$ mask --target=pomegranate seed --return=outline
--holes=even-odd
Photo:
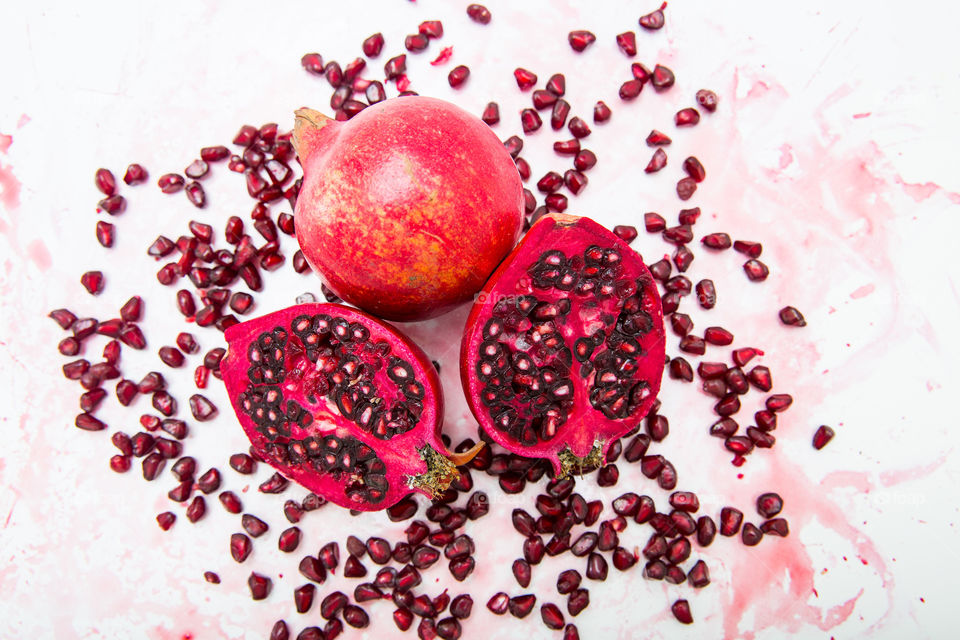
[[[66,337],[58,345],[58,350],[62,355],[69,356],[77,355],[80,351],[80,342],[72,337]]]
[[[675,82],[675,76],[671,69],[661,65],[657,64],[654,69],[651,77],[651,81],[655,89],[659,91],[665,90],[673,86]]]
[[[712,249],[721,250],[729,249],[732,245],[731,237],[725,233],[713,233],[705,236],[701,239],[701,243],[705,246]]]
[[[272,494],[278,494],[283,492],[289,485],[289,480],[288,480],[278,473],[274,473],[270,478],[259,485],[258,489],[261,493]]]
[[[467,6],[467,15],[475,22],[482,24],[488,24],[491,19],[491,13],[485,6],[478,4],[472,4]]]
[[[753,348],[742,348],[733,351],[732,356],[733,362],[739,366],[744,366],[751,360],[758,355],[764,355],[764,352]]]
[[[242,504],[239,498],[231,491],[224,491],[219,494],[218,498],[223,506],[229,513],[238,514],[242,511]]]
[[[387,80],[400,78],[406,72],[406,58],[405,53],[392,58],[385,63],[384,72]]]
[[[794,326],[801,327],[806,326],[806,322],[802,313],[794,307],[790,306],[786,306],[779,311],[779,317],[782,323],[788,326]]]
[[[248,585],[253,600],[264,600],[269,594],[272,587],[272,583],[271,578],[252,572],[248,579]]]
[[[599,101],[594,105],[593,118],[594,123],[598,124],[603,123],[608,121],[612,115],[611,109],[603,101]]]
[[[787,521],[782,518],[775,518],[762,523],[760,528],[763,533],[783,537],[789,536],[789,527]]]
[[[692,155],[684,160],[683,165],[682,165],[685,172],[693,179],[697,182],[702,182],[705,178],[705,169],[697,158]]]
[[[157,515],[156,519],[161,529],[165,531],[169,530],[176,521],[176,515],[173,513],[168,511]]]
[[[564,616],[558,607],[552,603],[546,603],[541,606],[541,617],[544,625],[551,629],[558,630],[563,628],[565,623]]]
[[[532,72],[523,68],[517,67],[514,72],[514,76],[518,86],[522,92],[536,85],[538,77]]]
[[[115,455],[110,458],[109,464],[112,470],[117,473],[126,473],[131,467],[130,457],[123,455]]]
[[[645,173],[653,173],[662,169],[667,164],[667,156],[663,149],[658,147],[645,168]]]
[[[191,523],[194,523],[201,519],[206,513],[206,504],[205,499],[201,496],[195,496],[186,511],[186,516]]]
[[[636,39],[636,34],[632,30],[616,35],[616,41],[618,46],[623,53],[629,57],[635,56],[637,52]]]
[[[697,188],[697,182],[691,178],[687,177],[678,181],[676,188],[677,194],[680,199],[684,201],[688,200],[695,192]]]
[[[677,599],[671,606],[671,610],[675,618],[680,622],[684,624],[693,624],[693,618],[688,601],[684,599]]]
[[[825,425],[821,425],[814,434],[813,439],[813,447],[818,450],[823,448],[832,440],[835,435],[834,430],[830,427]]]
[[[510,136],[504,143],[505,148],[511,156],[516,159],[523,148],[523,140],[517,136]]]
[[[448,75],[448,83],[453,88],[457,88],[463,85],[469,77],[470,71],[468,67],[464,65],[459,65],[451,70]]]
[[[382,50],[384,43],[384,38],[382,34],[378,32],[370,36],[363,41],[362,46],[363,52],[365,56],[372,58],[378,57]]]
[[[92,295],[98,295],[103,291],[104,285],[104,277],[101,271],[87,271],[81,277],[81,283],[88,292]]]
[[[691,126],[695,125],[699,122],[700,116],[698,111],[690,106],[686,108],[682,109],[676,113],[674,119],[676,126]]]
[[[589,604],[589,593],[587,589],[580,588],[575,590],[569,594],[567,608],[570,615],[575,617],[585,609]]]
[[[744,254],[751,258],[758,258],[762,252],[762,244],[755,242],[738,240],[734,242],[733,246],[734,250]]]
[[[720,520],[720,534],[729,537],[735,536],[740,530],[743,519],[743,513],[732,507],[723,507],[721,511]]]
[[[123,179],[127,185],[134,185],[146,181],[148,174],[145,168],[138,164],[135,163],[128,166]]]
[[[661,232],[666,229],[666,222],[664,218],[655,212],[648,212],[644,214],[644,222],[646,231],[652,233]]]
[[[585,149],[578,153],[574,160],[574,166],[579,171],[585,171],[595,166],[597,159],[594,153],[590,149]]]
[[[505,592],[498,592],[488,600],[486,607],[492,612],[497,615],[502,615],[506,613],[510,602],[510,598]]]
[[[718,98],[715,92],[706,89],[702,89],[696,92],[696,101],[701,107],[711,113],[712,113],[717,109]]]
[[[591,131],[586,122],[575,115],[568,123],[568,129],[575,138],[581,139],[590,135]]]
[[[317,53],[308,53],[301,57],[301,65],[307,72],[316,75],[323,75],[324,71],[324,63],[321,55]]]
[[[775,394],[768,397],[765,402],[767,410],[768,410],[774,413],[779,413],[789,408],[793,401],[792,397],[788,394]]]
[[[723,346],[731,344],[734,338],[733,334],[721,327],[708,327],[704,332],[704,339],[709,343],[715,345]]]
[[[641,93],[643,86],[643,82],[636,79],[635,79],[624,82],[620,87],[619,92],[619,96],[622,100],[627,101],[633,100]]]
[[[687,382],[693,382],[693,373],[691,365],[682,357],[676,357],[670,360],[669,373],[671,378],[683,380]],[[654,438],[655,442],[660,440],[663,438]]]
[[[204,578],[208,583],[215,584],[220,584],[221,581],[219,576],[214,572],[210,571],[206,571],[204,574]]]
[[[111,215],[118,215],[124,211],[126,206],[126,201],[121,195],[113,195],[98,202],[99,209]]]
[[[178,174],[172,173],[168,173],[160,177],[158,181],[158,185],[163,193],[168,194],[176,193],[182,189],[185,183],[185,179]]]
[[[256,468],[256,463],[249,455],[242,453],[238,453],[230,456],[229,461],[229,466],[239,473],[246,475],[252,474]]]
[[[539,129],[542,125],[542,120],[535,110],[527,108],[521,111],[521,123],[524,134],[529,134]]]
[[[114,241],[114,225],[105,221],[98,221],[96,225],[96,237],[98,242],[105,248],[112,248]]]
[[[576,155],[580,150],[580,141],[575,138],[571,139],[571,140],[555,142],[553,146],[554,151],[559,155]]]
[[[522,181],[526,182],[531,177],[531,168],[524,158],[520,157],[516,157],[515,162],[517,169]],[[529,212],[536,208],[536,200],[528,201],[528,193],[530,198],[534,197],[525,189],[524,198],[525,196],[525,211]]]
[[[625,242],[629,244],[637,237],[638,233],[636,228],[631,225],[616,225],[613,230],[614,234],[620,238]]]
[[[568,41],[572,49],[577,52],[582,52],[589,46],[595,42],[596,38],[592,32],[585,30],[576,30],[570,32],[568,35]]]
[[[528,562],[523,559],[518,559],[513,562],[512,569],[513,574],[520,586],[524,588],[529,586],[531,578],[531,568]]]
[[[698,544],[704,547],[709,546],[714,540],[717,530],[714,521],[708,516],[701,516],[697,521],[697,530],[696,532]]]
[[[741,540],[744,545],[749,546],[756,546],[762,540],[763,532],[753,524],[748,522],[744,524],[741,533]]]
[[[528,615],[532,610],[536,601],[536,596],[532,594],[526,594],[518,596],[509,599],[508,606],[509,611],[514,617],[522,619]]]
[[[554,105],[551,115],[551,126],[553,130],[559,130],[563,128],[570,110],[570,105],[565,99],[558,99]]]
[[[489,102],[484,109],[481,118],[485,123],[491,126],[499,122],[500,118],[499,107],[496,102]]]

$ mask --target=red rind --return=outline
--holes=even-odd
[[[354,437],[371,447],[387,467],[390,486],[383,500],[375,504],[349,499],[340,483],[327,474],[302,465],[281,464],[268,460],[280,472],[312,491],[343,507],[364,511],[386,509],[414,490],[429,496],[429,491],[408,486],[406,477],[424,474],[428,468],[417,452],[427,446],[444,456],[448,454],[440,439],[444,411],[441,385],[435,367],[421,349],[395,328],[359,310],[341,305],[316,303],[295,306],[228,328],[225,334],[229,349],[220,364],[220,371],[241,426],[255,448],[263,452],[270,442],[239,406],[239,396],[250,383],[247,377],[247,349],[251,341],[270,328],[283,325],[289,329],[291,321],[299,315],[325,313],[363,324],[370,331],[370,340],[384,339],[391,345],[391,353],[411,363],[417,378],[424,386],[423,410],[415,428],[382,441],[364,431],[339,413],[334,402],[325,397],[320,401],[326,408],[306,405],[300,396],[290,395],[314,415],[313,425],[305,429],[294,426],[291,436],[298,439],[317,434]]]
[[[348,121],[334,121],[311,109],[298,109],[293,141],[305,172],[295,211],[297,238],[306,259],[333,292],[350,303],[388,320],[409,321],[437,316],[472,297],[518,239],[522,229],[524,204],[521,181],[513,160],[495,134],[481,119],[445,101],[426,97],[405,97],[372,104]]]
[[[475,418],[491,438],[512,452],[529,457],[549,458],[556,472],[561,473],[561,463],[558,454],[569,446],[571,453],[580,458],[586,457],[598,441],[604,455],[612,442],[635,427],[649,411],[659,391],[665,355],[665,337],[659,296],[650,296],[648,311],[654,321],[654,329],[642,339],[647,352],[643,361],[653,363],[648,381],[652,392],[636,411],[621,420],[610,420],[591,407],[585,399],[580,400],[586,384],[577,376],[571,376],[575,384],[575,396],[583,405],[575,406],[570,416],[554,438],[531,447],[524,446],[509,438],[492,425],[492,419],[480,400],[480,392],[484,385],[474,374],[484,322],[490,317],[493,306],[502,296],[526,294],[534,290],[517,285],[519,280],[544,251],[551,249],[569,250],[573,245],[584,249],[593,243],[603,247],[615,247],[621,252],[625,269],[630,265],[631,278],[646,278],[655,292],[652,277],[639,255],[618,237],[589,218],[558,214],[551,214],[539,219],[488,280],[470,311],[461,345],[461,379],[468,403]],[[581,334],[571,333],[566,335],[568,348]]]

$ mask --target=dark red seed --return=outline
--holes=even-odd
[[[203,518],[206,512],[206,503],[204,498],[198,495],[194,497],[189,506],[187,507],[186,514],[187,519],[192,523],[194,523]]]
[[[169,530],[176,521],[176,516],[174,513],[167,511],[169,512],[164,512],[157,515],[156,519],[161,529],[165,531]]]
[[[614,567],[620,571],[626,571],[633,567],[638,562],[638,557],[633,553],[622,547],[617,547],[614,551],[612,559]]]
[[[762,244],[757,242],[738,240],[733,243],[733,249],[751,258],[758,258],[762,253]]]
[[[667,156],[662,148],[657,148],[645,168],[645,173],[653,173],[662,169],[667,163]]]
[[[269,594],[272,587],[272,583],[271,578],[252,572],[248,579],[248,585],[253,600],[264,600]]]
[[[653,128],[646,138],[647,145],[653,147],[670,145],[672,141],[670,137],[663,133]]]
[[[826,446],[833,438],[835,434],[834,430],[830,427],[825,425],[821,425],[814,434],[813,439],[813,447],[818,450],[819,450]]]
[[[98,271],[87,271],[81,277],[81,283],[88,292],[92,295],[99,295],[102,291],[104,287],[104,278],[102,272]]]
[[[536,85],[537,81],[537,76],[533,72],[519,67],[514,70],[514,76],[518,86],[522,92]]]
[[[751,259],[744,263],[743,268],[749,280],[754,281],[762,281],[766,280],[769,274],[769,269],[765,264],[755,259]]]
[[[545,86],[546,90],[556,96],[561,97],[565,95],[565,76],[557,72],[550,77]]]
[[[619,88],[619,96],[622,100],[627,101],[633,100],[641,93],[643,86],[643,82],[636,79],[625,81]]]
[[[682,167],[688,176],[697,182],[703,182],[706,176],[704,167],[696,157],[690,156],[684,160]],[[729,237],[727,239],[729,242]]]
[[[539,129],[542,125],[542,120],[535,110],[527,108],[521,111],[521,123],[523,131],[526,135]]]
[[[523,595],[517,596],[509,599],[508,607],[509,611],[513,616],[521,619],[527,616],[532,610],[536,601],[536,596],[532,594],[527,594]]]
[[[580,150],[580,143],[578,139],[574,138],[573,139],[564,141],[556,141],[553,146],[555,152],[560,155],[576,155]]]
[[[126,184],[131,185],[140,183],[145,181],[148,177],[147,170],[140,165],[135,163],[128,166],[123,179]]]
[[[512,572],[519,585],[524,588],[529,586],[531,578],[531,568],[529,563],[523,559],[516,559],[512,565]]]
[[[673,86],[675,82],[675,76],[671,69],[661,65],[657,64],[654,69],[652,74],[651,81],[655,89],[662,91]]]
[[[459,88],[465,83],[469,76],[470,72],[469,68],[464,65],[458,65],[448,73],[448,83],[453,88]]]
[[[806,326],[806,322],[802,313],[794,307],[790,306],[786,306],[779,311],[779,317],[782,323],[788,326],[794,326],[801,327]]]
[[[787,409],[793,402],[792,396],[788,394],[775,394],[768,397],[765,402],[767,409],[774,413],[778,413]]]
[[[569,594],[567,605],[568,613],[572,616],[576,616],[589,606],[589,590],[582,588],[575,590]]]
[[[491,13],[485,6],[478,4],[472,4],[467,6],[467,15],[475,22],[482,24],[488,24],[491,19]]]
[[[159,348],[159,358],[168,366],[175,368],[181,367],[185,361],[183,354],[175,347],[166,346]]]
[[[126,201],[121,195],[114,195],[98,201],[98,207],[103,211],[111,215],[118,215],[124,211],[126,206]]]
[[[242,505],[240,499],[232,492],[226,491],[219,494],[218,498],[223,506],[229,513],[238,514],[242,511]]]
[[[688,270],[694,259],[694,254],[688,249],[686,245],[679,245],[675,251],[673,256],[673,260],[679,272],[684,272]]]
[[[372,58],[378,57],[382,50],[384,43],[384,38],[382,34],[378,32],[365,39],[362,44],[362,48],[365,56]]]
[[[498,592],[489,599],[486,606],[491,612],[497,615],[502,615],[507,612],[510,602],[510,598],[505,592]]]
[[[497,102],[489,102],[484,109],[481,118],[485,123],[491,126],[499,122],[500,118],[499,108]]]
[[[662,9],[662,8],[640,17],[639,24],[644,28],[650,30],[657,30],[663,27],[665,22],[665,18]]]
[[[110,458],[109,464],[112,470],[118,473],[126,473],[131,467],[131,461],[129,456],[121,455],[115,455]]]
[[[595,166],[597,159],[595,154],[590,149],[584,149],[579,152],[574,160],[574,167],[579,171],[585,171]]]
[[[749,546],[756,546],[762,540],[763,532],[753,524],[748,522],[744,524],[741,533],[741,540],[744,545]]]
[[[572,49],[577,52],[582,52],[589,46],[595,42],[596,38],[592,32],[585,30],[576,30],[570,32],[568,35],[568,41]]]
[[[691,126],[695,125],[699,122],[700,118],[699,112],[696,109],[688,107],[680,110],[675,115],[674,119],[676,126]]]
[[[106,248],[112,247],[114,242],[114,234],[115,228],[111,223],[104,221],[98,221],[96,225],[96,237],[100,245]]]
[[[616,35],[616,41],[619,48],[623,53],[629,57],[635,56],[637,52],[636,39],[636,34],[632,30]]]
[[[563,628],[565,623],[564,616],[558,607],[552,603],[546,603],[541,606],[541,617],[544,625],[551,629],[558,630]]]
[[[683,624],[692,624],[693,618],[688,601],[684,599],[677,599],[671,606],[671,610],[675,618]]]
[[[608,572],[608,566],[606,561],[603,556],[595,552],[589,555],[585,573],[586,577],[592,580],[605,580]]]
[[[775,518],[766,521],[760,525],[760,530],[762,533],[782,537],[787,537],[789,534],[789,526],[787,520],[783,518]]]
[[[606,122],[611,118],[612,112],[608,105],[603,101],[599,101],[594,105],[593,116],[593,120],[595,124],[598,124]]]
[[[698,544],[704,547],[709,546],[713,541],[717,532],[717,529],[713,519],[708,516],[701,516],[697,521],[697,526],[696,533]]]
[[[182,189],[185,183],[185,179],[178,174],[172,173],[168,173],[160,177],[158,181],[158,185],[163,193],[168,194],[176,193]]]
[[[709,343],[715,345],[723,346],[731,344],[734,338],[733,334],[727,330],[721,327],[707,327],[704,332],[704,339]]]
[[[533,106],[537,111],[552,107],[558,102],[558,96],[552,92],[537,89],[532,93],[532,102]]]
[[[696,100],[699,106],[711,113],[717,109],[718,98],[715,92],[706,89],[702,89],[696,92]]]
[[[697,188],[697,182],[691,178],[687,177],[678,181],[676,188],[677,194],[680,199],[684,201],[688,200],[695,192]]]

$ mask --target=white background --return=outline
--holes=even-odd
[[[107,318],[134,292],[146,297],[148,351],[123,357],[133,373],[161,366],[154,353],[184,328],[143,251],[157,233],[181,234],[190,218],[212,221],[218,232],[228,214],[246,215],[251,205],[239,180],[219,165],[206,183],[211,204],[202,212],[155,189],[155,177],[187,166],[202,145],[227,143],[242,123],[292,125],[292,111],[303,104],[325,109],[330,88],[299,68],[300,55],[314,50],[343,64],[360,54],[360,41],[377,30],[388,39],[384,54],[368,67],[376,73],[423,19],[442,18],[446,36],[407,61],[414,90],[449,99],[478,114],[490,98],[501,103],[500,137],[520,132],[516,114],[530,97],[517,91],[511,70],[524,65],[543,79],[565,71],[572,111],[586,116],[598,97],[610,103],[615,117],[586,140],[601,159],[571,210],[608,224],[642,224],[642,211],[657,210],[672,222],[680,205],[672,191],[682,157],[697,153],[709,175],[692,202],[705,209],[696,234],[718,231],[763,242],[772,277],[761,286],[745,281],[738,254],[698,254],[689,276],[714,278],[722,301],[710,314],[692,312],[698,329],[719,323],[737,333],[736,346],[762,346],[778,391],[791,392],[797,403],[781,420],[776,449],[751,456],[740,479],[717,441],[706,436],[711,402],[688,386],[668,382],[662,396],[673,433],[659,450],[678,466],[682,487],[698,491],[708,512],[733,503],[752,516],[752,498],[770,488],[783,493],[793,534],[747,551],[738,541],[720,540],[701,554],[710,565],[714,583],[703,592],[644,581],[639,570],[590,586],[592,605],[576,619],[582,637],[946,637],[953,627],[960,561],[956,552],[958,298],[953,261],[960,186],[955,156],[960,95],[950,49],[956,38],[952,6],[935,2],[807,4],[671,2],[664,31],[638,34],[641,62],[668,64],[679,78],[673,90],[623,105],[615,95],[630,66],[613,41],[654,3],[488,2],[495,20],[484,28],[467,20],[462,2],[391,0],[365,3],[101,3],[7,4],[0,12],[4,91],[0,92],[0,131],[13,139],[0,147],[2,339],[0,504],[0,636],[46,638],[264,638],[277,617],[296,618],[294,628],[319,622],[318,609],[299,617],[291,606],[298,555],[281,558],[275,547],[283,500],[303,492],[267,497],[255,492],[269,470],[261,468],[243,502],[274,526],[242,567],[228,558],[227,539],[240,525],[211,500],[207,518],[192,526],[181,516],[171,532],[161,533],[152,518],[169,507],[170,476],[151,484],[108,470],[109,436],[73,429],[78,388],[60,377],[59,328],[43,315],[60,306]],[[487,478],[475,477],[494,499],[493,514],[467,528],[478,542],[478,571],[460,588],[440,565],[430,574],[455,593],[467,588],[478,601],[463,637],[553,637],[534,614],[524,621],[489,616],[482,604],[498,589],[519,593],[508,568],[522,542],[506,523],[512,505]],[[446,431],[457,440],[476,428],[460,398],[456,342],[466,313],[460,309],[434,322],[405,327],[442,365],[448,408]],[[149,167],[150,183],[122,191],[130,205],[117,224],[118,246],[108,252],[95,243],[95,168],[106,165],[118,176],[134,160]],[[304,519],[304,553],[348,534],[397,536],[402,529],[382,514],[355,518],[329,507]],[[208,393],[224,411],[218,421],[194,426],[187,452],[220,469],[245,443],[220,389]],[[319,285],[287,267],[272,275],[257,308],[266,312]],[[721,94],[720,109],[692,130],[675,131],[670,117],[705,85]],[[641,141],[653,126],[674,136],[668,168],[652,178],[641,173],[651,151]],[[537,176],[567,163],[553,155],[549,128],[527,139],[523,153]],[[531,590],[563,605],[553,588],[556,573],[574,560],[568,554],[535,568]],[[268,603],[250,603],[244,582],[251,568],[272,575],[275,589]],[[631,489],[665,499],[636,469],[623,463],[617,493]],[[79,274],[93,267],[108,273],[106,292],[93,300],[78,285]],[[790,331],[776,323],[776,310],[787,303],[803,309],[810,326]],[[369,609],[375,624],[361,638],[395,634],[386,603]],[[666,609],[679,596],[689,597],[697,624],[683,629]],[[590,28],[599,41],[580,56],[569,50],[565,33]],[[101,410],[110,425],[133,433],[143,398],[132,412]],[[834,425],[839,437],[819,454],[808,443],[817,424]],[[461,62],[473,72],[460,92],[446,86],[446,71]],[[651,262],[668,248],[643,232],[634,245]],[[443,46],[454,46],[452,62],[435,69],[428,64]],[[623,535],[625,547],[644,544],[643,528],[634,526]],[[244,490],[244,479],[227,471],[226,489]],[[588,497],[602,494],[589,477],[577,486]],[[198,333],[205,350],[217,344],[219,333]],[[221,586],[203,583],[203,570],[219,571]],[[173,387],[184,399],[190,390],[184,374]],[[531,510],[535,488],[514,500]]]

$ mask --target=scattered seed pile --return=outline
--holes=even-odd
[[[665,580],[692,594],[711,583],[707,564],[695,556],[695,548],[711,545],[717,533],[753,546],[765,537],[789,534],[781,497],[772,491],[755,498],[756,523],[734,506],[723,507],[717,515],[701,514],[696,494],[678,489],[678,468],[654,449],[670,432],[658,401],[642,424],[613,444],[602,467],[582,477],[554,478],[550,463],[506,453],[491,444],[463,468],[456,482],[417,519],[418,503],[408,496],[387,511],[392,521],[412,520],[401,540],[347,538],[342,564],[340,541],[304,545],[320,552],[303,556],[298,569],[306,582],[291,594],[298,613],[319,612],[325,626],[307,626],[296,632],[299,640],[336,638],[347,626],[362,628],[389,607],[397,627],[404,632],[416,624],[419,638],[460,638],[477,599],[494,613],[526,618],[538,605],[542,623],[568,640],[580,637],[574,620],[590,603],[589,581],[607,580],[611,562],[617,573],[639,569],[648,580]],[[161,174],[156,184],[166,194],[183,193],[196,208],[208,207],[203,178],[218,164],[241,176],[254,205],[248,222],[235,215],[224,220],[220,236],[210,224],[191,221],[183,231],[170,230],[152,240],[133,237],[159,265],[156,279],[167,288],[185,321],[215,337],[253,309],[254,297],[270,280],[263,275],[285,267],[279,234],[294,235],[293,215],[272,210],[295,204],[301,183],[289,135],[268,124],[240,127],[232,146],[204,147],[182,173]],[[108,460],[113,471],[127,474],[137,458],[145,480],[168,483],[170,501],[185,504],[184,517],[194,523],[208,515],[207,497],[215,495],[226,513],[242,516],[228,546],[234,561],[244,563],[270,523],[244,510],[239,495],[220,489],[223,472],[215,466],[204,470],[188,454],[190,427],[178,400],[168,392],[165,375],[182,376],[187,355],[199,353],[198,339],[182,331],[173,345],[155,346],[163,371],[133,372],[121,368],[122,349],[147,350],[148,341],[139,325],[144,312],[141,297],[134,296],[116,313],[104,309],[102,318],[80,317],[63,308],[49,314],[67,334],[57,346],[62,355],[76,358],[63,365],[63,375],[82,386],[76,427],[90,432],[111,429],[95,415],[112,390],[118,403],[134,412],[138,395],[148,396],[153,409],[139,416],[140,431],[131,435],[114,429],[110,440],[119,451]],[[728,362],[691,359],[706,355],[707,345],[731,346],[735,336],[727,329],[712,325],[697,336],[690,316],[681,310],[692,293],[701,309],[713,309],[719,297],[711,279],[694,283],[684,275],[694,259],[693,246],[700,208],[681,209],[675,226],[659,213],[645,213],[644,228],[674,247],[673,255],[648,266],[661,291],[662,308],[683,355],[666,358],[669,378],[687,384],[698,378],[703,392],[716,397],[716,420],[709,428],[740,466],[757,449],[774,447],[778,417],[793,403],[788,393],[770,394],[745,430],[737,419],[744,393],[773,391],[771,370],[761,364],[747,367],[763,351],[749,347],[734,348]],[[599,160],[585,145],[592,131],[585,117],[570,113],[563,73],[553,74],[540,89],[535,73],[518,67],[514,73],[519,91],[532,91],[531,104],[518,115],[524,135],[542,128],[545,110],[552,130],[570,132],[552,145],[559,159],[573,165],[548,171],[524,192],[528,226],[549,212],[560,212],[589,184],[587,173]],[[474,490],[472,472],[495,476],[503,493],[518,494],[529,483],[545,485],[529,509],[514,508],[511,522],[523,539],[512,567],[517,583],[495,593],[469,593],[428,595],[425,575],[443,558],[452,577],[463,583],[483,556],[464,526],[490,513],[491,501],[484,492]],[[367,62],[380,57],[387,43],[379,32],[362,41],[363,55],[343,67],[313,52],[302,57],[305,71],[325,78],[332,89],[330,107],[339,121],[385,99],[391,82],[400,96],[414,95],[406,69],[406,52],[387,59],[380,81]],[[673,494],[659,510],[651,497],[628,491],[605,502],[587,500],[574,489],[579,482],[613,488],[619,480],[618,464],[639,464],[642,474]],[[98,203],[97,242],[109,249],[117,241],[118,229],[110,220],[124,213],[127,203],[111,170],[99,168],[94,182],[105,197]],[[760,244],[713,231],[699,237],[705,251],[720,252],[732,248],[746,257],[742,268],[750,281],[764,281],[769,273]],[[201,423],[217,415],[217,408],[202,392],[219,371],[224,348],[209,349],[192,375],[197,391],[186,400],[193,420]],[[622,101],[636,100],[646,86],[667,97],[676,79],[671,69],[634,62],[618,93]],[[279,536],[280,551],[296,554],[304,537],[296,525],[307,513],[324,507],[325,499],[310,493],[302,501],[286,500],[281,509],[289,526]],[[578,567],[558,574],[555,593],[527,594],[533,568],[546,556],[568,553]],[[693,127],[719,107],[719,97],[705,88],[675,112],[674,127]],[[675,190],[681,202],[691,199],[708,171],[692,156],[684,159]],[[444,36],[440,21],[425,21],[403,43],[408,54],[418,55]],[[656,128],[645,139],[653,151],[645,172],[665,170],[671,138]],[[231,473],[250,475],[263,460],[253,451],[223,454]],[[532,169],[521,155],[525,140],[513,135],[504,141],[524,182],[532,180]],[[650,536],[641,550],[622,547],[618,536],[629,526],[649,526]],[[358,580],[353,594],[321,592],[329,571]],[[272,579],[251,570],[247,586],[254,601],[268,597]],[[664,6],[638,19],[642,34],[651,37],[665,24]],[[589,31],[576,30],[569,33],[569,46],[587,56],[597,37]],[[83,273],[80,284],[94,297],[109,283],[102,271]],[[132,189],[150,179],[146,167],[131,163],[122,180]],[[636,32],[617,34],[615,43],[628,59],[637,55]],[[290,482],[277,472],[258,487],[265,494],[282,494]],[[678,622],[693,623],[691,604],[681,596],[670,607]],[[803,313],[789,305],[778,312],[784,326],[804,327]],[[610,120],[613,108],[598,100],[591,118],[595,127]],[[465,10],[478,26],[490,23],[491,13],[476,3]],[[451,88],[467,83],[471,70],[462,64],[448,73]],[[492,128],[501,120],[499,106],[492,100],[479,115]],[[287,622],[279,619],[269,634],[272,640],[294,637]],[[823,448],[835,433],[822,425],[813,436],[813,447]],[[624,223],[613,230],[627,244],[638,236],[636,227]],[[172,528],[179,516],[167,510],[155,517],[162,530]],[[301,275],[310,270],[299,250],[288,266]],[[452,47],[445,47],[431,64],[440,67],[451,59]],[[100,360],[89,357],[95,341],[106,339]],[[462,453],[476,444],[468,439],[453,449]],[[219,576],[207,570],[204,579],[218,585]],[[169,463],[172,478],[162,473]]]

